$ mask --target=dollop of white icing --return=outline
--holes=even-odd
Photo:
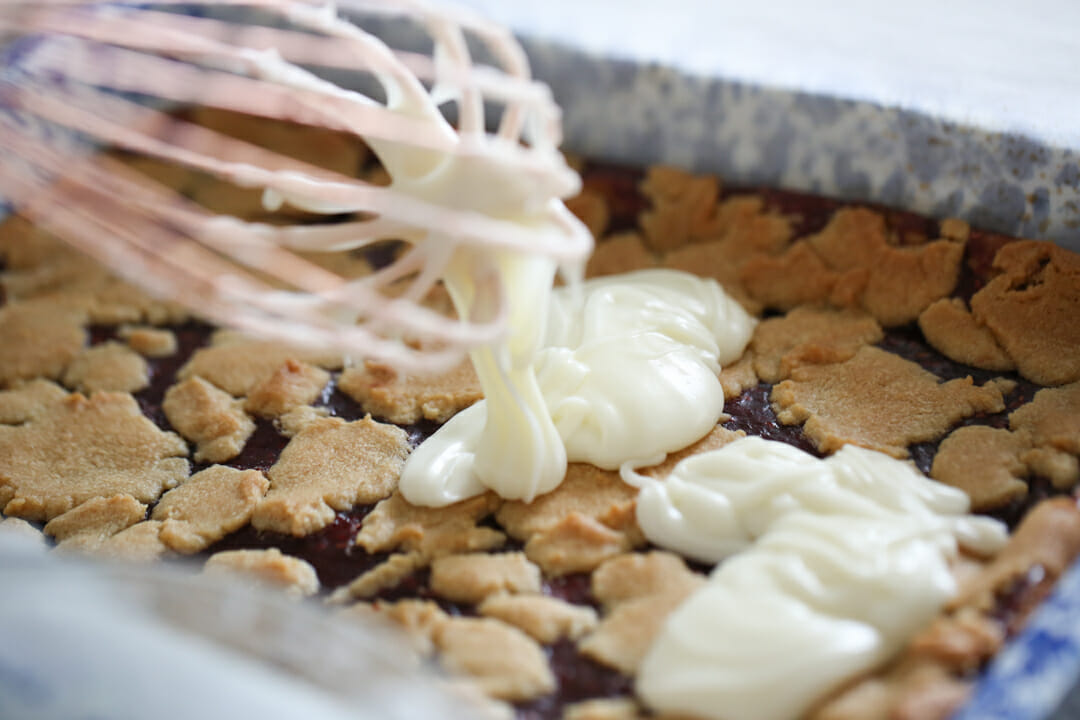
[[[638,499],[638,520],[646,536],[657,544],[712,563],[724,559],[707,582],[669,617],[638,672],[636,690],[656,710],[689,713],[718,720],[790,720],[803,714],[813,703],[849,679],[886,661],[916,632],[931,621],[957,589],[948,565],[962,546],[978,554],[992,554],[1004,544],[1007,534],[1000,522],[968,515],[968,499],[962,492],[927,479],[908,464],[876,452],[849,445],[824,461],[781,443],[750,437],[681,462],[665,481],[650,480],[624,469],[624,478],[643,487]]]
[[[504,384],[507,365],[494,356],[474,358],[486,398],[453,418],[409,456],[399,487],[410,503],[440,506],[492,489],[505,498],[529,500],[553,489],[563,480],[566,461],[584,461],[612,470],[623,464],[653,462],[696,441],[715,426],[723,411],[723,392],[717,377],[722,364],[738,359],[749,340],[756,322],[714,281],[672,270],[651,270],[584,282],[577,297],[570,287],[555,290],[545,314],[532,323],[542,329],[544,340],[532,367],[511,369],[509,375],[516,383]],[[552,453],[548,423],[557,431],[559,449]],[[527,304],[539,295],[520,295]]]

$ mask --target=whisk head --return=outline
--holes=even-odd
[[[408,370],[434,370],[457,361],[468,348],[494,341],[506,331],[506,299],[488,249],[542,255],[568,265],[584,261],[592,238],[559,201],[577,190],[578,180],[558,152],[561,119],[547,87],[531,79],[525,54],[507,31],[469,13],[416,0],[348,0],[334,4],[309,0],[236,0],[105,2],[98,0],[1,1],[0,31],[14,37],[0,81],[0,192],[20,213],[157,295],[177,301],[213,322],[294,343],[339,348],[354,358],[374,358]],[[357,138],[377,157],[391,182],[385,186],[340,170],[327,169],[192,122],[179,108],[207,108],[296,124]],[[256,219],[218,214],[145,175],[103,148],[178,164],[241,187],[260,189],[267,215]],[[457,318],[423,305],[452,260],[466,252],[477,301]],[[358,277],[345,276],[315,259],[323,252],[359,252],[389,239],[403,244],[391,262]],[[428,39],[424,51],[396,49],[363,27],[372,19],[404,21]],[[334,223],[297,223],[297,211],[333,218]],[[490,62],[473,60],[478,47]]]

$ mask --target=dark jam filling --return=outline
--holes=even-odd
[[[341,587],[386,559],[386,553],[370,554],[355,544],[355,538],[372,506],[360,506],[338,514],[331,526],[302,538],[243,527],[206,550],[205,555],[226,550],[274,548],[307,561],[315,568],[325,593]],[[630,695],[632,679],[581,656],[571,641],[560,641],[546,648],[559,688],[550,695],[516,707],[520,720],[548,720],[562,717],[566,705],[586,699]],[[1031,398],[1039,388],[1013,374],[991,373],[955,363],[929,347],[915,326],[888,330],[879,347],[913,361],[944,380],[970,376],[979,384],[1004,376],[1016,382],[1016,388],[1007,395],[1005,412],[972,416],[962,423],[1007,427],[1007,414]],[[771,385],[759,384],[727,403],[725,427],[787,443],[810,453],[819,454],[799,426],[782,425],[777,419],[770,402]],[[171,429],[160,405],[165,392],[174,381],[177,371],[197,349],[208,343],[212,327],[194,322],[172,327],[178,338],[178,351],[170,357],[150,360],[151,386],[135,395],[145,415],[161,428]],[[594,166],[585,171],[585,186],[604,194],[610,204],[610,231],[634,228],[645,203],[637,189],[641,172],[607,166]],[[761,192],[768,206],[791,216],[798,236],[818,231],[842,203],[797,193],[767,190]],[[969,244],[956,296],[968,298],[983,284],[990,273],[992,259],[1003,237],[975,232]],[[241,454],[227,465],[268,471],[288,441],[271,422],[261,419]],[[999,597],[995,615],[1005,627],[1011,629],[1047,590],[1048,583],[1030,574]],[[422,598],[434,600],[449,613],[460,615],[475,614],[474,608],[444,601],[432,594],[425,569],[379,595],[379,599]],[[938,223],[909,213],[879,208],[899,242],[917,242],[936,235]],[[577,604],[596,606],[586,573],[545,580],[544,593]],[[1028,496],[992,514],[1014,526],[1037,501],[1058,492],[1043,478],[1034,478]],[[351,421],[366,415],[360,406],[337,388],[335,375],[317,403],[333,415]],[[939,440],[910,447],[912,458],[924,473],[928,472],[940,444]],[[430,422],[404,427],[415,447],[437,428]],[[90,332],[92,344],[115,338],[115,329],[96,325]],[[393,246],[379,248],[378,264],[389,262]],[[744,191],[725,190],[725,196]],[[492,517],[484,522],[497,527]]]

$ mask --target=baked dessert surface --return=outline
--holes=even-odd
[[[16,216],[0,227],[5,302],[0,312],[0,527],[45,534],[58,552],[78,552],[137,561],[189,558],[210,573],[229,573],[339,606],[343,614],[385,616],[403,627],[417,649],[523,718],[634,718],[648,714],[633,696],[633,675],[667,615],[705,581],[706,567],[649,545],[635,521],[635,490],[612,472],[576,462],[559,488],[527,504],[488,494],[444,508],[412,507],[395,488],[404,459],[433,429],[481,397],[474,372],[465,364],[439,377],[413,377],[382,366],[217,331],[123,283]],[[779,440],[821,456],[853,443],[912,461],[924,474],[968,492],[975,510],[1001,518],[1015,530],[1006,549],[991,560],[965,558],[955,567],[962,593],[891,664],[823,701],[812,718],[947,717],[965,698],[972,681],[1080,552],[1080,515],[1074,499],[1080,452],[1080,259],[1050,244],[984,234],[956,220],[934,221],[886,209],[855,207],[786,192],[727,190],[717,180],[663,167],[640,171],[585,164],[583,193],[567,202],[599,239],[588,273],[593,276],[664,266],[714,278],[761,322],[744,357],[721,372],[728,417],[704,438],[646,473],[663,478],[681,457],[722,446],[745,433]],[[262,218],[261,206],[246,193],[182,171],[128,158],[142,170],[216,209]],[[373,175],[362,148],[344,149],[332,138],[308,146],[317,163]],[[321,257],[341,272],[369,273],[393,247],[374,252]],[[234,118],[214,117],[211,124],[248,133]]]

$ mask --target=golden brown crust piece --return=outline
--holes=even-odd
[[[796,367],[791,378],[775,386],[771,397],[779,419],[786,424],[804,423],[804,432],[822,452],[830,453],[849,443],[884,452],[899,458],[908,457],[907,445],[931,440],[941,436],[960,420],[977,412],[1000,412],[1004,407],[1001,391],[993,382],[978,387],[968,378],[941,383],[938,378],[916,364],[877,348],[866,346],[851,359],[840,364]]]
[[[137,523],[106,539],[94,552],[95,556],[105,559],[129,562],[152,562],[169,554],[169,549],[159,538],[161,522],[151,520]]]
[[[960,298],[943,298],[929,305],[918,318],[919,327],[928,343],[944,355],[957,362],[979,368],[997,371],[1009,371],[1015,369],[1015,363],[998,343],[993,334],[986,326],[980,324],[969,311]]]
[[[479,522],[492,514],[502,501],[491,492],[441,508],[416,507],[407,503],[398,491],[390,497],[380,502],[364,520],[355,542],[371,553],[398,550],[418,552],[426,558],[433,558],[441,555],[494,549],[502,546],[507,538],[504,534],[491,528],[479,526]]]
[[[584,655],[627,674],[633,675],[667,616],[689,595],[705,583],[705,578],[689,570],[681,558],[671,553],[655,551],[645,554],[628,554],[608,561],[594,572],[592,578],[593,595],[603,604],[604,614],[597,628],[580,642],[579,647]]]
[[[970,498],[972,511],[983,511],[1002,507],[1026,495],[1028,491],[1027,483],[1022,480],[1027,474],[1027,467],[1020,457],[1029,446],[1023,438],[1007,430],[981,426],[960,427],[943,440],[933,462],[930,475],[933,479],[963,490]]]
[[[215,465],[193,475],[180,486],[165,493],[153,510],[152,519],[162,521],[160,539],[177,553],[188,554],[199,552],[248,523],[257,504],[267,491],[270,482],[257,470],[238,470],[224,466]]]
[[[586,265],[586,277],[598,277],[635,271],[654,267],[657,263],[656,257],[645,245],[640,235],[635,232],[624,232],[607,238],[597,244]]]
[[[47,300],[38,300],[11,304],[0,307],[0,388],[8,387],[18,381],[43,378],[58,379],[85,344],[87,335],[83,325],[86,321],[86,314],[63,303]]]
[[[606,231],[610,220],[610,212],[608,208],[606,199],[601,193],[585,188],[577,195],[567,199],[565,203],[567,208],[584,223],[595,239],[600,239]]]
[[[596,519],[577,512],[570,512],[555,524],[531,536],[525,545],[525,552],[529,559],[541,567],[547,575],[558,576],[574,573],[591,571],[605,561],[629,550],[632,546],[630,537],[624,533],[614,530]]]
[[[244,404],[245,410],[261,417],[276,417],[282,415],[299,406],[309,404],[317,400],[330,378],[330,374],[321,368],[305,363],[289,359],[270,376],[252,389]]]
[[[221,463],[238,455],[255,429],[255,424],[243,410],[243,403],[199,377],[192,377],[169,388],[164,397],[162,408],[171,425],[185,438],[196,443],[195,460],[199,462]]]
[[[64,384],[74,390],[87,394],[97,391],[136,392],[149,386],[149,371],[147,363],[141,356],[124,345],[114,341],[109,341],[82,350],[73,359],[64,374],[63,379]]]
[[[751,340],[750,347],[754,354],[754,369],[765,382],[776,383],[790,376],[793,369],[800,366],[842,362],[854,356],[860,347],[879,342],[884,336],[881,326],[870,316],[860,311],[822,309],[810,307],[797,307],[783,317],[770,318],[759,323]]]
[[[1021,241],[1005,244],[994,258],[994,268],[1000,273],[971,298],[971,311],[978,322],[988,327],[1000,344],[1014,361],[1021,375],[1041,385],[1058,385],[1080,380],[1080,278],[1080,256],[1048,242]]]
[[[449,670],[467,675],[480,686],[485,693],[495,698],[511,701],[527,701],[555,691],[556,681],[543,650],[534,640],[518,629],[494,619],[453,617],[435,625],[433,640],[440,651],[439,662]]]
[[[58,551],[94,552],[109,538],[123,530],[145,519],[147,506],[128,494],[122,494],[109,497],[93,498],[54,518],[45,525],[44,532],[56,539]]]
[[[427,376],[405,374],[382,364],[369,362],[360,367],[349,368],[342,372],[337,386],[361,405],[365,412],[396,424],[410,424],[425,419],[441,423],[482,398],[482,392],[472,364],[467,360],[445,373]]]
[[[651,201],[652,207],[640,215],[639,224],[642,229],[647,243],[652,250],[662,252],[680,247],[690,241],[713,236],[716,206],[720,187],[718,179],[714,176],[696,176],[676,168],[664,166],[654,166],[649,169],[640,185],[641,193]]]
[[[64,389],[52,382],[38,379],[24,383],[14,389],[0,392],[0,424],[6,424],[15,425],[24,423],[43,412],[49,407],[64,400],[68,394]]]
[[[252,521],[253,527],[300,536],[316,531],[333,522],[336,511],[347,510],[357,504],[373,503],[388,496],[395,487],[409,449],[408,436],[399,427],[373,421],[370,416],[354,422],[347,422],[338,418],[321,418],[310,423],[292,438],[268,473],[271,483],[269,492],[256,508]]]
[[[177,373],[178,381],[199,376],[236,397],[247,396],[254,387],[271,376],[289,359],[305,362],[330,370],[339,369],[343,363],[339,353],[307,350],[302,348],[290,347],[278,342],[253,340],[231,331],[219,331],[213,334],[211,345],[195,352],[190,359]]]
[[[748,350],[734,363],[723,367],[718,378],[723,389],[725,400],[731,400],[739,396],[746,390],[759,384],[759,378],[754,366],[755,360],[753,352]]]
[[[957,281],[964,248],[964,243],[950,237],[914,246],[897,247],[889,244],[884,219],[880,214],[864,208],[847,208],[836,211],[823,231],[794,244],[784,255],[774,258],[757,256],[748,261],[742,272],[742,279],[752,296],[769,307],[786,310],[801,304],[828,304],[838,307],[860,307],[870,313],[882,326],[890,327],[912,322],[930,303],[951,293]]]
[[[763,200],[755,196],[736,196],[726,200],[718,205],[709,240],[681,247],[665,254],[663,262],[664,267],[689,272],[714,279],[745,308],[754,315],[761,312],[763,304],[749,294],[741,281],[741,271],[752,259],[779,255],[786,249],[792,237],[791,223],[787,218],[765,211]]]
[[[311,565],[302,559],[282,554],[276,547],[264,550],[242,550],[219,552],[207,559],[202,571],[208,575],[229,576],[250,582],[282,589],[289,595],[298,596],[309,596],[318,592],[319,584],[317,574]]]
[[[138,405],[129,394],[95,393],[89,398],[74,393],[42,409],[21,426],[0,426],[0,504],[5,514],[36,521],[47,521],[92,498],[128,493],[140,502],[153,502],[165,490],[174,486],[188,476],[187,446],[179,436],[161,431],[142,415]]]
[[[514,538],[525,541],[536,534],[553,527],[572,513],[599,520],[609,517],[621,515],[620,510],[633,506],[638,490],[624,483],[616,472],[606,471],[584,463],[570,463],[564,480],[556,489],[537,498],[530,503],[519,501],[503,502],[496,515],[497,522]]]
[[[148,327],[127,325],[119,328],[116,335],[126,341],[129,347],[143,356],[155,358],[166,357],[176,353],[178,346],[176,335],[172,331]]]
[[[352,599],[362,599],[371,598],[383,591],[395,587],[411,574],[425,565],[427,561],[419,552],[392,554],[383,562],[370,569],[345,586],[335,590],[329,600],[334,603],[342,603]]]
[[[1028,433],[1034,445],[1051,447],[1069,453],[1080,454],[1080,381],[1058,388],[1046,388],[1038,391],[1032,401],[1022,406],[1010,414],[1009,419],[1010,428],[1015,431]]]
[[[541,589],[540,569],[526,558],[523,552],[489,554],[481,553],[446,555],[434,559],[431,566],[430,587],[436,595],[455,602],[475,604],[496,593],[539,593]]]
[[[594,629],[598,621],[596,611],[591,607],[572,604],[556,598],[539,595],[519,595],[498,594],[487,597],[476,609],[481,616],[494,618],[519,628],[541,643],[550,644],[563,637],[575,640]]]

